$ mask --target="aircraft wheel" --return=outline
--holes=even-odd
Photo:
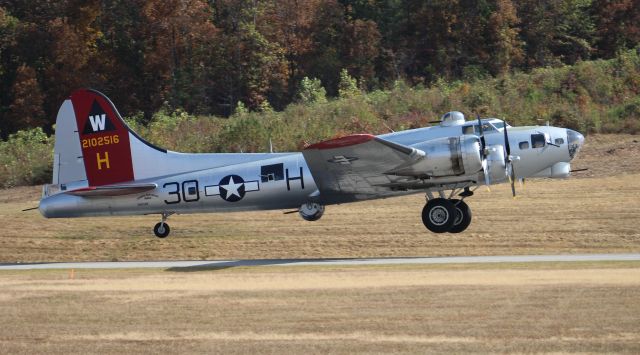
[[[169,235],[170,231],[170,227],[167,223],[159,222],[154,227],[154,232],[157,238],[165,238]]]
[[[467,229],[470,224],[472,219],[472,215],[470,207],[464,202],[456,199],[449,200],[452,202],[456,211],[454,223],[449,231],[451,233],[459,233]]]
[[[444,233],[450,230],[455,220],[456,210],[453,204],[449,200],[442,198],[434,198],[436,199],[429,200],[423,209],[422,214],[422,220],[427,229],[435,233]]]
[[[325,206],[315,203],[305,203],[299,208],[299,213],[302,218],[307,221],[315,221],[319,220],[322,216],[325,210]]]

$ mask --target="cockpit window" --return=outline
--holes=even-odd
[[[545,146],[546,140],[545,135],[543,134],[532,134],[531,137],[532,148],[542,148]]]
[[[500,129],[502,129],[504,127],[504,123],[503,121],[499,121],[497,122],[492,122],[492,124],[495,128]]]
[[[489,123],[483,123],[482,126],[483,132],[487,132],[494,131],[496,130],[493,125],[492,125]]]
[[[478,135],[480,134],[477,123],[472,125],[462,126],[462,133],[465,134],[474,134]],[[483,132],[484,133],[496,131],[496,129],[493,124],[494,123],[483,122],[482,126]],[[504,123],[500,122],[503,125],[499,127],[497,128],[502,128]]]

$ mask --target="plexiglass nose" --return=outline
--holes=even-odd
[[[584,136],[578,132],[573,130],[567,129],[567,137],[569,153],[571,159],[574,159],[580,150],[584,142]]]

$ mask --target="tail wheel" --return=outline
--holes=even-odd
[[[423,209],[422,214],[422,220],[427,229],[435,233],[442,233],[449,232],[455,222],[456,210],[453,204],[449,200],[442,198],[436,198],[428,201],[428,202]]]
[[[454,222],[452,226],[449,231],[451,233],[459,233],[467,229],[470,224],[472,219],[472,215],[470,207],[462,200],[453,199],[449,201],[453,203],[456,212]]]
[[[154,234],[159,238],[165,238],[169,235],[170,231],[170,228],[168,224],[164,222],[158,222],[154,227]]]

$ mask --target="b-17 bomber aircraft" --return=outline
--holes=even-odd
[[[471,224],[471,211],[465,200],[480,186],[510,181],[515,196],[514,181],[526,178],[564,178],[570,175],[570,163],[583,145],[584,136],[574,130],[548,126],[512,127],[500,119],[481,119],[466,121],[462,113],[453,111],[442,115],[439,125],[379,135],[355,134],[310,145],[301,152],[283,153],[223,153],[189,154],[164,150],[144,140],[128,127],[110,100],[98,91],[82,88],[72,93],[59,110],[56,125],[52,184],[45,185],[39,207],[41,214],[48,218],[159,214],[162,220],[154,226],[155,236],[163,238],[169,235],[168,217],[174,214],[256,210],[293,210],[308,222],[320,219],[325,211],[325,206],[422,192],[426,194],[427,203],[422,210],[422,222],[433,233],[460,233]]]

